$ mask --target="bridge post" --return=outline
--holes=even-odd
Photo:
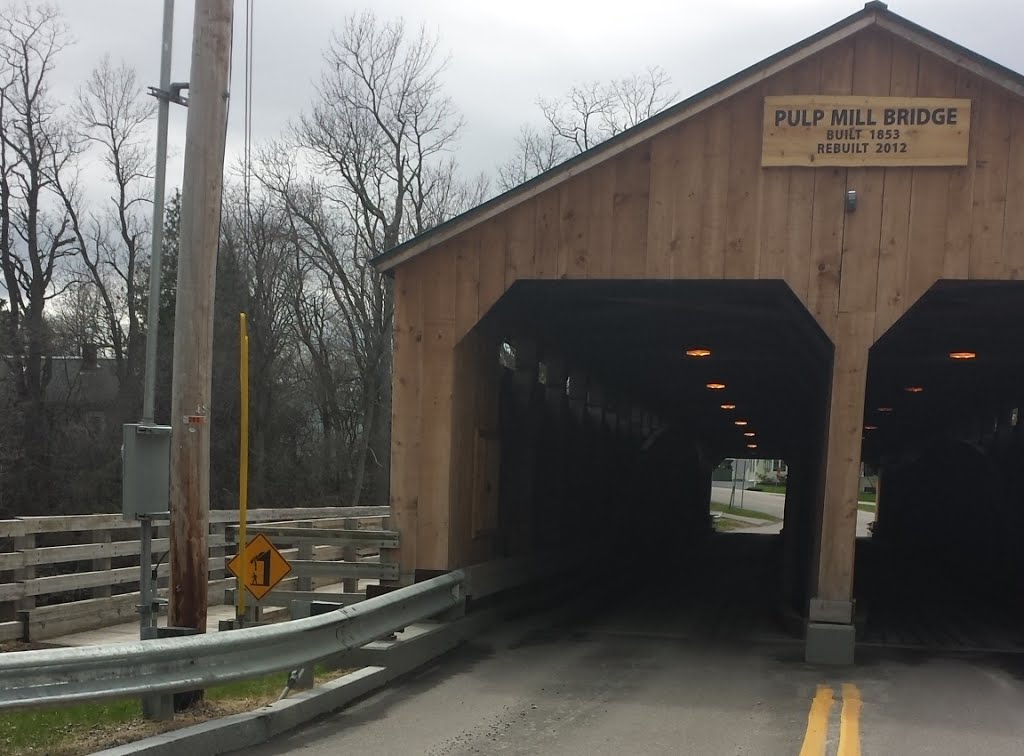
[[[817,587],[809,606],[806,657],[812,663],[849,664],[853,662],[855,638],[853,596],[853,582],[857,518],[857,506],[868,354],[873,338],[874,313],[839,313],[836,318],[835,345],[826,454],[825,483],[818,558]]]

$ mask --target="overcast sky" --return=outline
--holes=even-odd
[[[403,16],[412,27],[423,23],[439,34],[452,59],[444,83],[466,122],[457,150],[464,173],[491,172],[510,152],[520,124],[539,119],[534,102],[538,96],[558,96],[575,82],[621,76],[658,64],[668,71],[681,98],[692,94],[859,10],[863,3],[834,0],[626,0],[620,2],[564,0],[375,0],[371,3],[334,0],[254,0],[254,133],[257,140],[272,138],[309,103],[331,32],[347,14],[371,7],[382,18]],[[77,42],[60,59],[54,83],[62,97],[69,97],[104,52],[137,68],[142,84],[157,84],[163,0],[57,0]],[[1015,70],[1024,72],[1024,0],[904,0],[890,3],[890,10]],[[229,131],[229,152],[237,155],[241,142],[244,0],[237,0],[232,119]],[[191,43],[193,0],[177,0],[172,80],[188,80]],[[185,112],[176,106],[172,111],[170,186],[180,185]]]

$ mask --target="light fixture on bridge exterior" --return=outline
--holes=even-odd
[[[748,425],[748,421],[746,420],[737,420],[733,423],[738,426],[744,426]]]
[[[748,445],[747,443],[747,448],[751,449],[755,449],[759,447],[758,446],[756,443],[749,443]]]
[[[893,408],[889,406],[881,406],[877,408],[878,411],[884,413],[888,413],[893,411]]]
[[[918,394],[923,392],[924,388],[920,386],[909,386],[905,388],[906,392],[914,394]]]
[[[976,358],[977,356],[975,352],[967,351],[956,351],[948,353],[949,359],[960,361],[972,360]]]
[[[746,437],[751,438],[757,435],[756,434],[756,433],[752,431],[748,431],[743,434]]]
[[[713,390],[722,390],[726,388],[726,385],[723,383],[712,382],[706,384],[706,388]]]
[[[870,431],[877,430],[878,426],[876,425],[865,425],[864,428],[865,431]]]
[[[734,404],[729,403],[725,403],[720,405],[720,408],[724,410],[732,410],[736,409],[736,405]]]
[[[695,348],[686,350],[685,354],[690,357],[700,358],[707,357],[711,356],[711,350],[704,348]]]

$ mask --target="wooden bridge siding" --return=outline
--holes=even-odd
[[[419,535],[403,542],[403,567],[444,567],[482,556],[465,533],[454,534],[449,503],[465,517],[464,497],[478,487],[460,478],[473,475],[473,464],[455,465],[455,447],[468,442],[453,434],[457,412],[462,430],[483,425],[479,402],[455,408],[456,347],[473,328],[472,311],[480,319],[507,288],[520,279],[783,278],[835,344],[822,548],[819,583],[823,598],[849,596],[852,574],[855,495],[868,349],[938,278],[1014,278],[1024,275],[1024,212],[1006,210],[1024,203],[1024,104],[989,83],[881,31],[866,31],[803,62],[490,220],[396,268],[396,304],[393,502],[399,529]],[[956,95],[973,99],[969,165],[961,168],[817,169],[760,168],[761,101],[766,94]],[[842,198],[848,186],[858,191],[858,211],[846,214]],[[459,384],[472,383],[472,373],[460,373]]]

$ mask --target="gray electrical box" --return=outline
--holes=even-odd
[[[171,427],[159,425],[125,424],[123,428],[122,460],[123,464],[122,487],[122,498],[123,516],[127,519],[136,519],[140,516],[166,515],[169,510],[169,482]]]

